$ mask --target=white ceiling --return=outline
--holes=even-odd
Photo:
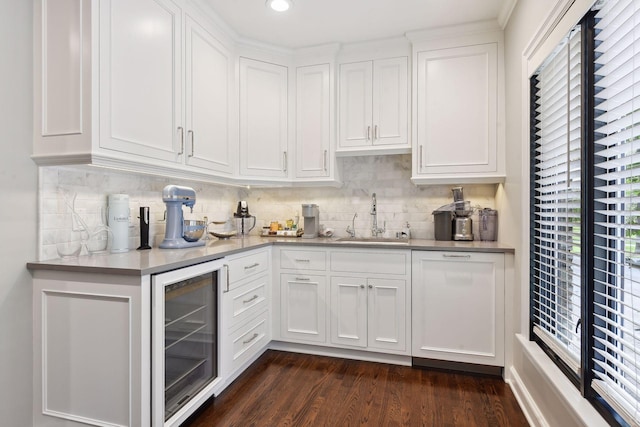
[[[265,6],[265,0],[206,0],[218,14],[239,36],[286,48],[299,48],[337,42],[348,43],[402,36],[405,32],[489,20],[494,20],[503,25],[517,0],[294,0],[294,7],[283,13],[274,12]]]

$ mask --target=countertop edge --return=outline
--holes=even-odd
[[[168,250],[152,249],[157,258],[150,263],[150,251],[132,251],[121,254],[87,255],[69,260],[58,259],[30,262],[26,264],[27,269],[33,272],[46,270],[96,274],[108,274],[124,276],[143,276],[165,272],[265,247],[278,246],[326,247],[356,249],[414,250],[431,251],[499,253],[514,254],[516,249],[499,242],[483,242],[441,241],[418,239],[412,239],[407,244],[361,243],[341,242],[334,238],[303,239],[299,238],[270,238],[252,237],[244,239],[234,239],[215,241],[200,248]]]

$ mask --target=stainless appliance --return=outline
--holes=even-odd
[[[473,231],[473,223],[471,216],[474,211],[469,202],[464,200],[463,191],[463,187],[456,187],[452,189],[454,202],[446,205],[442,206],[433,212],[434,218],[434,232],[436,240],[443,240],[470,241],[474,240]]]
[[[314,204],[302,204],[302,214],[304,221],[304,233],[301,238],[314,238],[318,236],[320,226],[319,225],[319,209],[318,205]]]
[[[478,212],[479,218],[479,233],[481,241],[497,241],[497,219],[498,221],[497,211],[489,208],[484,208]]]
[[[223,260],[216,260],[152,276],[151,292],[152,304],[152,426],[178,426],[194,412],[199,406],[213,395],[215,387],[219,381],[218,332],[218,284],[223,283],[225,272]]]
[[[190,237],[185,238],[185,227],[182,207],[186,206],[190,208],[192,213],[196,200],[196,196],[195,192],[192,188],[174,185],[168,185],[163,190],[163,201],[166,205],[166,222],[165,237],[159,247],[169,249],[194,247],[205,245],[205,241],[197,240],[193,241]],[[201,225],[203,232],[205,225]],[[188,232],[193,232],[193,229],[189,229]]]
[[[242,237],[249,234],[250,231],[255,227],[256,223],[256,217],[251,215],[249,212],[248,205],[246,201],[239,201],[238,203],[236,213],[235,211],[234,216],[237,220],[237,225],[238,235]]]
[[[470,214],[458,216],[457,213],[453,221],[453,240],[458,241],[473,241],[474,239],[472,229],[473,223]]]

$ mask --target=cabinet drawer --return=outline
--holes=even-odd
[[[265,251],[256,252],[249,255],[236,258],[229,260],[227,264],[229,265],[229,282],[234,283],[249,277],[251,277],[261,273],[267,271],[269,267],[269,254],[268,250],[263,250]]]
[[[326,252],[322,251],[292,250],[280,250],[280,268],[283,269],[309,270],[320,271],[326,271]]]
[[[390,251],[380,252],[376,251],[366,252],[338,251],[331,251],[331,271],[336,272],[345,272],[375,274],[400,275],[407,275],[410,256],[410,251]]]
[[[254,316],[267,308],[267,286],[268,276],[264,276],[252,281],[245,285],[230,292],[231,306],[230,318],[228,325],[231,328]]]
[[[232,346],[233,350],[232,363],[233,370],[237,368],[252,357],[266,345],[269,339],[268,332],[268,320],[269,312],[265,311],[249,323],[232,334]]]

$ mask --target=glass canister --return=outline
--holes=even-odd
[[[496,241],[498,228],[497,227],[498,214],[496,210],[488,208],[484,208],[478,212],[479,218],[479,233],[481,241]]]

